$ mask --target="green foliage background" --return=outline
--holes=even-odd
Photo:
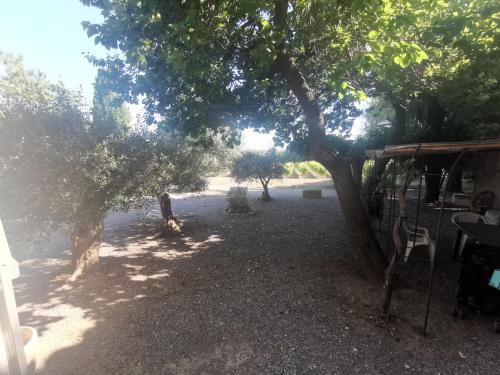
[[[320,177],[325,178],[330,177],[329,172],[319,163],[315,161],[303,161],[299,162],[287,162],[284,167],[285,169],[285,175],[288,177],[300,178],[303,177]]]

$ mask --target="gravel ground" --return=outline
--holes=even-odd
[[[145,374],[397,374],[414,373],[437,374],[500,374],[498,356],[500,336],[490,332],[488,318],[455,320],[450,316],[457,265],[451,262],[451,242],[453,229],[447,229],[438,257],[438,266],[429,335],[426,339],[418,331],[422,324],[425,293],[425,264],[401,266],[391,311],[393,316],[388,323],[380,315],[381,291],[363,279],[352,254],[335,192],[329,189],[321,200],[303,200],[298,189],[280,187],[270,191],[276,200],[269,203],[258,202],[259,191],[250,191],[255,215],[225,215],[224,185],[220,184],[206,196],[179,198],[174,201],[174,210],[185,223],[184,235],[166,240],[157,237],[157,211],[137,217],[137,213],[111,215],[106,222],[100,264],[96,271],[74,282],[68,281],[69,258],[66,241],[54,239],[49,250],[21,263],[22,276],[15,282],[22,324],[33,326],[39,333],[39,374]],[[436,210],[425,208],[422,219],[429,228],[436,217]]]

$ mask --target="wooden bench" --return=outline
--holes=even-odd
[[[309,189],[307,190],[302,190],[302,194],[303,198],[307,198],[318,199],[322,198],[322,190],[320,189]]]

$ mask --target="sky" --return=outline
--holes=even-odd
[[[48,79],[55,81],[60,80],[68,87],[74,89],[80,89],[90,104],[92,99],[93,85],[97,69],[88,62],[83,54],[88,53],[103,58],[106,54],[106,49],[100,45],[96,45],[92,39],[88,38],[82,26],[82,21],[99,22],[103,19],[98,9],[84,6],[77,0],[0,0],[0,50],[23,56],[25,65],[31,69],[38,69],[45,73]],[[273,147],[272,134],[262,134],[247,130],[243,134],[242,143],[246,149],[264,150]],[[360,134],[362,127],[362,120],[358,119],[354,124],[353,133]],[[137,112],[137,108],[131,107],[132,111]]]
[[[246,129],[242,132],[240,148],[243,151],[251,150],[256,151],[264,151],[269,149],[273,147],[274,143],[272,138],[272,134],[268,133],[258,133],[250,129]]]
[[[99,11],[95,8],[86,7],[76,0],[0,0],[0,50],[23,56],[25,64],[28,68],[42,70],[50,80],[61,80],[68,87],[74,89],[81,88],[85,97],[90,101],[92,97],[93,84],[97,70],[88,62],[83,53],[89,53],[101,57],[105,57],[106,51],[104,47],[96,45],[86,34],[81,25],[81,21],[99,22],[102,18]]]

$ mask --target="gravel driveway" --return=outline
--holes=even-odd
[[[157,237],[157,212],[153,211],[138,221],[136,214],[116,214],[106,223],[101,263],[96,271],[75,282],[69,282],[65,276],[70,266],[66,241],[56,241],[51,251],[42,252],[39,257],[22,262],[22,277],[15,282],[22,323],[37,328],[39,335],[39,373],[48,375],[99,374],[394,374],[416,373],[437,374],[500,374],[498,354],[500,336],[489,332],[489,322],[482,319],[455,321],[449,315],[449,298],[436,296],[428,338],[423,338],[415,327],[422,323],[416,312],[424,299],[419,291],[408,294],[403,290],[395,291],[393,319],[386,323],[380,316],[381,291],[364,280],[351,251],[335,191],[329,189],[321,200],[302,200],[299,189],[279,188],[270,191],[275,200],[270,203],[257,202],[258,191],[250,191],[256,213],[252,215],[226,215],[224,197],[215,191],[212,195],[174,200],[174,210],[185,223],[185,235],[165,240]]]

